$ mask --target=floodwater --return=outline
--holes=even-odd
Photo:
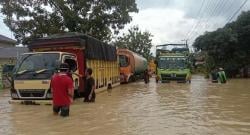
[[[193,76],[191,84],[182,84],[174,83],[156,84],[153,79],[146,85],[142,82],[133,83],[119,86],[113,89],[111,93],[104,92],[97,95],[96,103],[83,103],[78,99],[71,107],[70,117],[66,118],[52,115],[52,107],[47,105],[30,105],[8,104],[9,96],[7,92],[0,91],[0,135],[35,135],[33,134],[60,135],[78,134],[85,135],[175,135],[212,135],[216,134],[221,135],[245,135],[250,134],[250,79],[235,79],[229,80],[227,84],[214,84],[200,76]]]

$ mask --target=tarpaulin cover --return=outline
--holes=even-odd
[[[116,50],[116,48],[115,47],[99,41],[100,40],[93,39],[95,38],[88,37],[88,39],[86,41],[87,45],[86,43],[86,51],[85,53],[87,58],[92,59],[106,60],[110,60],[113,61],[117,59]]]
[[[65,33],[61,34],[57,34],[53,35],[43,38],[36,39],[31,42],[28,46],[32,51],[32,48],[54,47],[69,47],[70,45],[72,46],[85,47],[85,52],[86,58],[91,59],[106,60],[111,61],[115,61],[117,60],[116,47],[109,45],[97,39],[87,35],[79,33]]]

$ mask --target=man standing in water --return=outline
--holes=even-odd
[[[211,79],[213,83],[218,83],[218,72],[216,68],[213,68],[211,72]]]
[[[53,111],[55,115],[59,115],[58,114],[60,111],[60,115],[64,117],[69,116],[69,111],[70,105],[73,101],[73,96],[74,90],[73,83],[72,79],[68,76],[67,72],[69,72],[69,65],[65,63],[62,63],[59,68],[60,72],[53,75],[51,81],[51,91],[53,95]]]
[[[149,81],[149,73],[147,68],[144,72],[144,81],[146,85]]]
[[[85,73],[86,77],[85,86],[85,95],[84,102],[95,102],[95,99],[96,95],[94,89],[95,91],[95,81],[93,77],[91,76],[92,74],[92,70],[91,68],[87,68],[86,72]]]
[[[223,68],[219,68],[218,77],[219,82],[222,83],[226,83],[227,80],[226,75]]]

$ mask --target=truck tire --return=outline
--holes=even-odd
[[[131,82],[135,82],[136,80],[134,76],[130,76],[128,80],[129,84]]]

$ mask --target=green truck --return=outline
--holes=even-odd
[[[156,82],[160,81],[163,83],[169,82],[172,81],[183,82],[187,82],[191,83],[191,66],[189,58],[190,53],[189,50],[188,46],[185,44],[165,44],[163,45],[157,45],[156,48],[156,62],[157,68],[156,72],[157,72]]]

